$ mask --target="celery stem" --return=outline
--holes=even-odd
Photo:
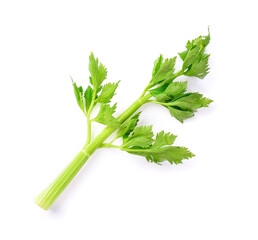
[[[47,188],[40,194],[34,199],[35,203],[39,206],[45,210],[48,210],[49,208],[67,186],[78,172],[87,160],[89,157],[89,155],[85,150],[81,150],[75,157],[71,162],[55,180],[50,184],[48,188]]]
[[[87,137],[86,144],[89,144],[91,140],[91,122],[89,114],[87,117]]]

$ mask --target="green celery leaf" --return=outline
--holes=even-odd
[[[151,83],[153,84],[157,84],[163,81],[164,80],[172,78],[174,76],[174,72],[175,68],[176,57],[169,59],[164,59],[166,60],[162,63],[161,64],[157,72],[155,68],[153,72],[157,73],[152,77]],[[160,62],[157,62],[156,67],[156,69],[159,63]]]
[[[186,81],[184,82],[174,82],[170,83],[166,89],[165,89],[164,93],[165,93],[170,96],[174,98],[181,94],[185,92],[187,87],[187,83]]]
[[[212,100],[204,97],[203,96],[202,94],[195,92],[193,93],[188,93],[183,95],[179,98],[171,102],[169,102],[169,106],[175,106],[182,109],[186,110],[190,110],[197,109],[203,107],[208,107]]]
[[[172,98],[176,98],[177,97],[186,91],[187,86],[187,82],[186,81],[184,82],[174,82],[170,83],[166,89],[165,89],[164,93]]]
[[[208,44],[209,44],[210,40],[210,34],[209,32],[207,36],[200,36],[192,41],[188,41],[186,45],[186,51],[179,53],[180,58],[184,61],[183,65],[183,69],[184,75],[197,77],[202,79],[203,78],[208,74],[208,63],[209,55],[205,54],[205,49]]]
[[[89,70],[91,74],[90,81],[91,84],[93,85],[94,89],[98,89],[104,80],[106,79],[107,75],[107,70],[103,65],[103,64],[98,62],[98,58],[95,58],[92,52],[91,55],[89,57]]]
[[[164,93],[158,94],[154,96],[158,102],[167,102],[171,100],[171,97],[170,96],[163,92]]]
[[[112,107],[108,104],[101,104],[100,106],[100,110],[97,116],[93,120],[93,121],[106,125],[110,127],[115,128],[119,127],[120,124],[118,120],[114,117],[113,118],[113,113],[114,113],[116,108],[116,104]]]
[[[134,130],[139,120],[139,116],[141,112],[139,112],[124,122],[120,128],[118,130],[116,135],[116,139],[121,137],[126,138],[128,137],[130,133]]]
[[[186,119],[193,117],[196,110],[197,109],[203,107],[208,107],[211,102],[213,102],[213,100],[203,97],[203,95],[195,92],[196,93],[187,93],[170,102],[166,103],[171,115],[173,116],[182,123]]]
[[[189,39],[186,45],[186,48],[187,50],[180,53],[178,53],[181,59],[184,61],[186,57],[188,52],[191,48],[192,46],[192,42],[190,42]]]
[[[178,54],[183,61],[184,61],[185,57],[186,58],[188,51],[182,51],[184,52],[178,53]]]
[[[86,111],[88,112],[90,106],[93,99],[92,100],[93,94],[93,88],[92,90],[91,86],[88,86],[85,92],[84,93],[84,97],[85,101]]]
[[[200,61],[202,53],[203,50],[201,46],[195,46],[195,47],[188,51],[187,56],[185,58],[183,65],[183,69],[184,71],[192,65],[190,64],[192,64],[196,61]]]
[[[155,97],[156,96],[163,93],[168,86],[170,84],[168,83],[164,84],[162,84],[162,85],[155,88],[151,90],[150,91],[151,95]]]
[[[83,89],[80,85],[80,87],[77,87],[76,83],[72,81],[74,89],[74,93],[78,104],[82,111],[85,112],[84,108],[83,95]]]
[[[210,55],[206,55],[198,61],[194,62],[190,68],[189,69],[189,70],[184,73],[184,75],[189,76],[194,76],[199,78],[202,79],[209,73],[208,60]]]
[[[171,99],[167,94],[164,94],[164,92],[168,86],[169,84],[167,83],[165,84],[163,84],[160,86],[151,90],[150,91],[151,95],[157,99],[157,100],[161,102],[165,102]]]
[[[169,84],[167,84],[152,90],[150,92],[156,99],[157,101],[162,102],[166,102],[171,101],[171,100],[176,98],[186,91],[187,86],[187,82],[172,82]]]
[[[168,145],[172,145],[174,142],[177,136],[174,135],[169,133],[164,133],[164,131],[160,131],[162,132],[157,133],[155,141],[152,147],[153,148],[157,148]]]
[[[99,86],[96,92],[97,93],[98,93],[102,90],[102,86]]]
[[[164,93],[164,92],[169,84],[167,83],[165,84],[164,84],[152,90],[150,90],[151,95],[157,99],[155,100],[158,100],[160,102],[166,102],[172,99],[171,98],[171,97]]]
[[[114,95],[117,87],[118,87],[119,82],[115,83],[109,83],[104,85],[100,94],[98,98],[97,97],[97,102],[102,103],[109,103],[111,99]]]
[[[134,148],[138,147],[143,148],[147,148],[151,145],[153,141],[152,136],[153,138],[152,126],[142,126],[135,128],[133,132],[126,138],[122,146],[122,147],[127,148]]]
[[[164,59],[162,54],[155,60],[153,69],[152,76],[153,77],[156,75],[159,70],[161,66],[161,64],[162,64]]]
[[[130,149],[126,152],[136,155],[144,156],[147,160],[148,161],[153,162],[159,164],[167,160],[169,162],[172,164],[177,164],[182,163],[182,160],[191,158],[195,155],[186,148],[184,147],[170,146],[165,146],[167,147],[157,148],[137,149]]]
[[[192,111],[186,110],[178,109],[174,107],[168,107],[169,111],[171,115],[172,116],[176,118],[176,119],[182,123],[183,123],[184,120],[190,118],[194,116],[194,113]]]
[[[206,98],[201,94],[196,92],[194,93],[185,93],[187,86],[187,82],[172,82],[165,87],[162,86],[150,91],[150,92],[156,99],[156,103],[160,104],[168,108],[170,112],[170,114],[182,123],[186,119],[193,117],[196,109],[203,107],[208,107],[211,102],[214,102],[210,99]]]
[[[176,136],[172,134],[168,133],[164,133],[164,131],[160,132],[156,135],[156,138],[153,144],[153,136],[152,132],[151,127],[141,127],[140,132],[142,134],[136,136],[133,143],[129,135],[128,141],[131,141],[131,144],[127,144],[127,140],[121,147],[121,149],[131,154],[143,156],[149,161],[154,162],[158,164],[166,160],[172,164],[173,163],[177,164],[182,162],[183,159],[188,159],[194,156],[188,149],[183,147],[171,146],[174,142],[176,138]],[[141,141],[145,141],[146,142],[143,146]],[[138,136],[141,136],[141,138],[137,139]],[[142,137],[147,136],[144,138]],[[134,134],[131,135],[134,136]]]

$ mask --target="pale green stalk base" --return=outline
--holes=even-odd
[[[116,129],[107,127],[89,143],[87,139],[87,142],[83,148],[75,157],[72,161],[54,181],[40,194],[34,200],[37,205],[47,211],[50,207],[63,191],[72,180],[95,150],[99,148],[103,143]],[[125,111],[117,118],[121,124],[129,118],[137,110],[145,103],[146,103],[151,96],[149,93],[145,95],[144,94],[137,100]]]
[[[37,205],[46,210],[47,210],[52,204],[71,181],[81,168],[87,160],[89,156],[86,152],[82,150],[75,157],[71,162],[55,180],[50,184],[48,188],[44,190],[41,194],[37,196],[34,200]]]

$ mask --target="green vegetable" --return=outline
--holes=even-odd
[[[35,202],[42,208],[46,210],[50,207],[78,172],[91,155],[99,148],[116,148],[128,152],[128,153],[145,157],[148,161],[160,164],[164,161],[176,164],[182,163],[182,159],[188,159],[194,156],[186,147],[172,146],[177,136],[163,131],[157,133],[155,138],[151,126],[137,126],[139,120],[140,112],[135,113],[141,106],[147,103],[155,103],[167,108],[172,116],[182,123],[186,119],[193,117],[197,109],[203,107],[208,107],[212,100],[206,98],[201,94],[196,92],[190,93],[187,92],[187,82],[176,81],[176,78],[182,75],[203,78],[208,74],[208,63],[209,55],[205,53],[205,49],[210,40],[210,34],[187,42],[185,51],[178,54],[183,61],[182,67],[177,73],[175,70],[176,57],[165,60],[161,54],[154,63],[154,67],[152,73],[152,78],[140,97],[127,109],[119,116],[115,118],[116,103],[111,107],[110,102],[115,93],[119,83],[109,83],[102,85],[107,76],[107,70],[91,52],[89,59],[89,70],[91,75],[89,79],[89,84],[85,91],[81,86],[79,87],[72,81],[77,102],[87,119],[88,131],[86,143],[82,149],[75,157],[72,161],[54,181],[49,187],[36,197]],[[91,123],[93,121],[106,125],[105,129],[93,139],[91,136]],[[98,104],[100,104],[99,112],[93,120],[91,117],[92,109]],[[123,142],[120,146],[112,144],[117,138],[122,138]],[[115,137],[108,144],[105,140],[116,131]]]

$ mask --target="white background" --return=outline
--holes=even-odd
[[[52,1],[6,1],[0,3],[0,157],[0,203],[1,239],[87,239],[96,240],[109,239],[188,240],[243,239],[258,240],[257,153],[257,45],[258,41],[257,26],[258,19],[255,1],[162,1]],[[170,165],[166,162],[161,166],[149,163],[145,159],[112,149],[103,149],[96,152],[48,212],[34,204],[33,198],[43,190],[71,160],[84,144],[86,139],[86,121],[75,100],[70,77],[85,87],[88,83],[88,56],[92,50],[108,69],[108,81],[122,80],[114,100],[118,105],[117,115],[137,99],[150,79],[154,60],[161,52],[166,57],[173,57],[184,48],[186,41],[207,33],[208,25],[211,32],[211,42],[207,50],[211,54],[210,63],[211,72],[204,80],[190,79],[189,91],[199,91],[215,101],[210,108],[200,110],[195,117],[182,124],[171,118],[167,110],[155,105],[147,105],[142,108],[141,124],[152,124],[155,132],[163,130],[172,132],[178,136],[176,144],[188,147],[197,156],[181,165]],[[94,136],[102,129],[101,125],[95,124]]]

